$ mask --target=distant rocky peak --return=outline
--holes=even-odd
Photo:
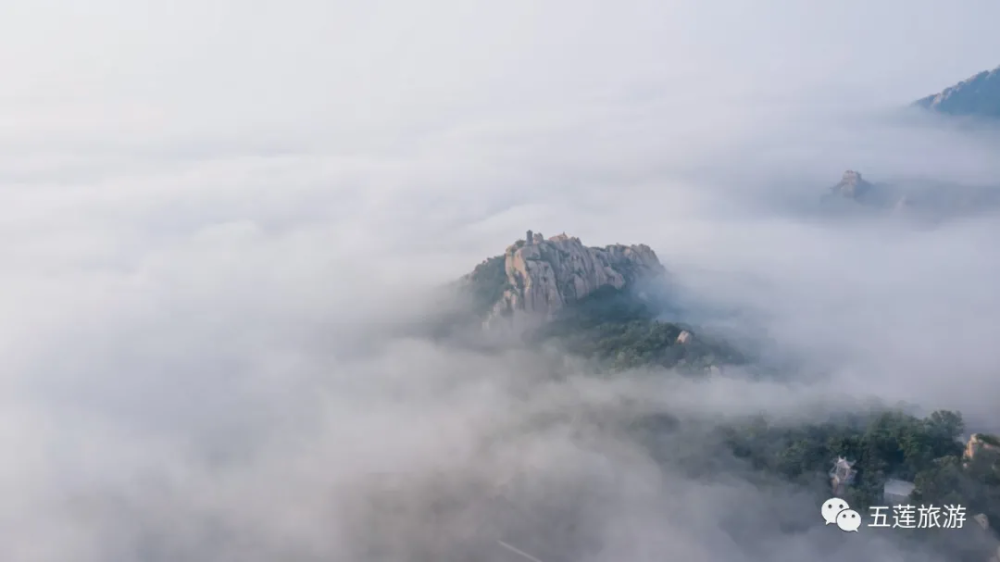
[[[850,184],[855,185],[862,181],[861,173],[853,170],[848,170],[843,173],[842,179],[842,183]]]
[[[872,190],[872,184],[863,179],[860,172],[852,170],[847,170],[844,173],[840,182],[831,189],[834,193],[845,197],[856,198],[863,196]]]
[[[826,212],[837,214],[848,213],[861,213],[870,216],[895,216],[911,220],[935,222],[948,219],[994,212],[1000,208],[1000,186],[981,185],[974,186],[928,180],[902,180],[869,182],[856,170],[847,170],[843,175],[840,182],[830,188],[821,198],[821,207]]]
[[[580,239],[563,233],[547,239],[542,234],[528,230],[524,240],[519,240],[507,248],[503,256],[487,260],[464,279],[475,284],[474,292],[491,299],[484,325],[488,327],[508,327],[517,330],[533,327],[552,319],[558,311],[604,288],[622,289],[639,281],[666,272],[654,251],[645,244],[630,245],[614,244],[602,248],[584,246]]]

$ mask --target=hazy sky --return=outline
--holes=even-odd
[[[16,0],[0,6],[1,68],[6,85],[0,99],[6,131],[77,131],[96,127],[138,143],[150,130],[162,135],[207,127],[216,135],[238,135],[251,126],[315,125],[325,131],[375,125],[441,126],[449,117],[469,112],[495,114],[530,105],[545,109],[612,96],[662,97],[686,104],[753,94],[783,101],[804,96],[836,102],[848,99],[864,104],[905,103],[996,65],[1000,42],[992,25],[1000,16],[1000,6],[990,0],[967,0],[947,6],[926,0],[894,0],[825,2],[725,0],[709,3],[690,1],[556,2],[311,2],[176,1],[168,4],[98,0],[85,3]]]
[[[502,517],[474,502],[440,520],[424,517],[442,469],[448,478],[440,496],[469,501],[524,475],[522,535],[538,534],[533,521],[576,521],[581,530],[558,536],[565,553],[595,540],[605,548],[588,560],[642,562],[662,559],[788,561],[878,553],[882,560],[922,561],[933,555],[900,551],[877,536],[846,544],[814,527],[780,533],[807,520],[812,501],[783,486],[762,494],[721,457],[733,476],[708,483],[657,465],[640,446],[591,421],[592,413],[617,419],[642,411],[717,419],[764,410],[797,418],[871,397],[960,409],[979,426],[996,428],[1000,325],[998,223],[990,216],[923,229],[814,223],[776,204],[780,191],[813,201],[849,167],[877,180],[896,176],[1000,185],[997,132],[967,131],[927,119],[900,122],[872,119],[867,110],[900,105],[1000,63],[1000,4],[989,0],[946,5],[922,0],[816,2],[353,2],[66,2],[13,0],[0,3],[0,480],[0,559],[9,562],[313,561],[361,560],[366,540],[393,542],[438,562],[441,548],[494,547]],[[759,329],[805,360],[798,384],[754,383],[739,378],[695,382],[631,374],[596,380],[581,365],[519,353],[498,357],[395,336],[394,326],[415,326],[430,313],[426,291],[498,253],[528,230],[579,235],[587,245],[647,242],[691,295],[748,313]],[[418,510],[381,512],[394,531],[372,533],[354,502],[378,493],[369,476],[407,467],[402,496]],[[681,435],[668,449],[708,455],[697,435]],[[511,562],[496,548],[464,558]],[[788,519],[759,518],[762,505]]]

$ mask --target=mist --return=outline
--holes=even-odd
[[[719,424],[764,412],[787,424],[862,408],[873,401],[962,410],[970,429],[996,430],[1000,323],[1000,221],[991,212],[922,227],[891,220],[820,220],[804,211],[851,167],[874,179],[916,178],[960,185],[1000,186],[1000,130],[956,125],[895,108],[989,66],[1000,45],[987,24],[996,6],[942,14],[935,3],[891,2],[837,4],[812,14],[781,1],[758,7],[727,1],[721,17],[694,3],[627,2],[614,10],[591,3],[509,3],[503,8],[441,2],[420,9],[386,1],[364,9],[297,1],[288,6],[174,2],[169,9],[105,0],[83,7],[14,1],[0,10],[1,68],[10,80],[0,106],[0,345],[5,367],[0,374],[0,559],[13,562],[401,560],[564,561],[727,560],[938,560],[882,534],[826,533],[811,497],[788,484],[759,481],[717,441]],[[556,349],[486,349],[430,336],[443,315],[437,291],[529,230],[576,235],[586,244],[646,243],[672,275],[671,296],[695,320],[748,341],[766,341],[794,366],[767,380],[737,370],[698,381],[648,369],[609,377]],[[946,47],[907,38],[933,20]],[[637,421],[670,419],[670,432],[635,431]],[[850,21],[869,39],[857,43],[840,30]]]

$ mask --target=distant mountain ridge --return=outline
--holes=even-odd
[[[913,105],[938,113],[955,116],[963,116],[996,119],[1000,119],[1000,66],[991,70],[983,71],[940,92],[917,100]]]

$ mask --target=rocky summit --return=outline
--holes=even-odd
[[[832,211],[854,212],[863,211],[921,221],[935,222],[963,216],[971,216],[982,213],[993,212],[1000,207],[1000,186],[976,186],[910,180],[890,183],[878,182],[873,183],[865,180],[858,171],[849,170],[843,173],[841,181],[831,188],[822,199],[826,209]]]
[[[605,288],[620,290],[639,281],[665,272],[654,251],[647,245],[610,245],[602,248],[584,246],[580,239],[563,234],[546,239],[542,234],[528,231],[524,240],[519,240],[507,248],[504,255],[488,259],[463,279],[477,296],[486,328],[512,329],[518,331],[538,326],[553,318],[563,308]]]
[[[861,173],[853,170],[844,171],[841,181],[836,185],[831,188],[832,193],[839,196],[852,199],[859,200],[866,198],[873,190],[873,185],[867,181],[863,179]]]
[[[832,210],[836,209],[847,212],[855,212],[860,209],[888,209],[900,201],[900,195],[892,188],[883,184],[876,185],[863,178],[860,172],[853,170],[846,170],[837,184],[831,187],[823,199],[827,209]]]

